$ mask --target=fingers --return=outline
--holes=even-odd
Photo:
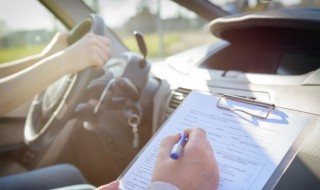
[[[208,140],[207,139],[205,130],[204,130],[200,128],[189,128],[185,130],[185,132],[188,136],[188,141],[186,145],[184,150],[186,155],[189,154],[194,154],[199,155],[199,157],[206,155],[214,156],[213,155],[213,151],[211,146]]]
[[[200,143],[198,142],[205,143],[206,139],[206,132],[201,128],[189,128],[185,130],[185,134],[188,136],[189,140],[188,139],[188,144],[191,143],[191,144],[196,143]]]
[[[206,134],[205,130],[201,128],[187,128],[186,130],[185,128],[185,133],[190,135],[191,134],[196,135],[194,134],[203,135],[205,136]]]
[[[110,57],[108,51],[109,53],[108,48],[105,50],[98,48],[93,48],[93,54],[95,55],[93,63],[94,65],[95,66],[100,69],[101,68],[102,68],[105,63]]]
[[[153,171],[152,182],[160,181],[169,183],[173,184],[180,189],[211,189],[216,188],[219,181],[219,177],[217,164],[214,157],[210,144],[206,138],[206,134],[204,130],[200,128],[187,128],[184,132],[188,139],[184,148],[184,154],[179,160],[175,160],[171,159],[169,155],[174,144],[178,142],[182,134],[179,134],[168,136],[162,140],[154,169]]]
[[[109,45],[110,45],[110,41],[105,37],[96,35],[92,33],[88,33],[75,43],[59,52],[61,54],[56,54],[55,59],[60,59],[56,62],[61,62],[64,69],[67,73],[75,73],[87,68],[91,66],[95,66],[98,68],[102,68],[103,66],[111,56]],[[56,43],[55,46],[57,48],[50,48],[53,49],[61,49],[59,45],[63,43]],[[61,34],[60,37],[61,39]]]
[[[109,39],[103,36],[96,35],[103,44],[105,44],[106,47],[110,45],[110,43],[111,43]]]
[[[185,146],[185,148],[188,152],[188,149],[193,151],[196,150],[203,150],[203,146],[204,147],[210,151],[212,151],[211,145],[210,144],[207,140],[206,137],[206,133],[203,129],[199,128],[189,128],[184,131],[184,132],[187,137],[188,135],[188,141]],[[160,152],[164,154],[169,155],[173,146],[178,142],[181,136],[181,134],[180,133],[176,133],[178,134],[166,136],[162,141],[160,147]]]
[[[92,40],[93,44],[98,46],[102,49],[109,49],[110,44],[110,40],[107,38],[106,37],[97,35],[92,33],[89,33],[85,35],[85,37],[90,38]]]
[[[118,190],[119,188],[119,181],[117,180],[115,181],[114,181],[108,184],[98,187],[96,190]]]
[[[168,156],[169,156],[170,153],[172,148],[178,141],[181,136],[181,134],[180,133],[176,133],[178,134],[166,136],[162,141],[160,147],[160,152]]]
[[[88,38],[89,42],[88,42],[92,52],[93,58],[93,64],[96,66],[101,68],[104,64],[111,56],[110,50],[109,45],[110,47],[110,41],[106,38],[102,36],[99,36],[95,34],[90,33],[86,35],[85,38]]]

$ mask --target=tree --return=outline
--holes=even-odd
[[[0,37],[2,37],[6,35],[7,35],[7,34],[9,30],[8,26],[5,20],[0,20]]]

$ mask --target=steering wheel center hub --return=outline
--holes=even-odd
[[[67,90],[71,80],[69,75],[63,77],[47,88],[43,96],[42,107],[42,115],[46,115],[48,114],[57,107],[63,98],[64,95],[66,91]]]

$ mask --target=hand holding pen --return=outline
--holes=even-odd
[[[182,155],[183,157],[184,151],[184,147],[188,140],[188,138],[186,134],[184,133],[182,133],[179,141],[175,144],[171,150],[170,154],[170,158],[175,159],[173,160],[178,160]]]
[[[190,128],[185,130],[183,134],[178,134],[165,137],[162,141],[153,173],[152,182],[160,181],[170,183],[183,190],[195,189],[200,190],[208,190],[217,189],[219,177],[219,173],[217,163],[210,145],[206,138],[206,134],[204,130],[199,128]],[[177,157],[173,156],[175,159],[172,158],[173,153],[177,153]],[[176,150],[174,147],[176,144]]]

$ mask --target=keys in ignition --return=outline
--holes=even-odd
[[[131,128],[132,126],[133,140],[133,148],[138,148],[139,144],[139,138],[138,127],[140,123],[140,116],[136,114],[132,114],[128,119],[128,124]]]

